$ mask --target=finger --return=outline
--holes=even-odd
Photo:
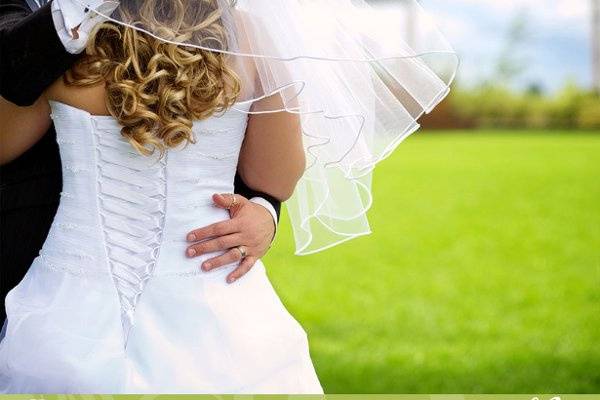
[[[217,207],[225,209],[228,209],[231,203],[231,194],[214,194],[212,197],[214,203]]]
[[[186,237],[187,241],[194,242],[235,233],[239,232],[237,221],[233,220],[226,220],[221,222],[215,223],[199,229],[194,230],[188,233]]]
[[[232,283],[236,281],[241,277],[245,275],[254,265],[256,261],[256,257],[249,256],[243,259],[243,260],[237,268],[227,276],[227,282]]]
[[[231,248],[236,246],[241,240],[241,235],[237,234],[231,234],[233,235],[221,236],[216,238],[192,245],[187,248],[186,253],[189,257],[196,257],[200,255],[217,251],[223,250],[227,250]]]
[[[224,209],[231,209],[233,201],[233,194],[229,193],[223,194],[213,194],[213,201],[217,207]],[[245,197],[235,193],[235,204],[237,208],[243,205],[249,201]]]
[[[204,262],[201,266],[203,270],[208,271],[241,260],[242,256],[240,251],[236,248],[233,248],[221,256],[215,257]]]

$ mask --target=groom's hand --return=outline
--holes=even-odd
[[[251,269],[256,261],[266,253],[270,246],[274,236],[276,227],[272,216],[268,210],[262,206],[250,201],[244,197],[236,194],[234,203],[232,194],[215,194],[212,199],[217,207],[229,210],[232,219],[217,223],[189,232],[187,236],[188,242],[194,243],[187,248],[186,253],[188,257],[195,257],[211,252],[227,250],[224,254],[205,261],[201,266],[203,270],[208,271],[237,261],[241,261],[239,266],[227,276],[227,282],[231,283],[240,278]],[[244,258],[242,252],[246,253]]]

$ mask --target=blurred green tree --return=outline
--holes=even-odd
[[[500,85],[511,86],[517,78],[521,76],[526,71],[528,58],[521,53],[530,37],[528,28],[529,24],[529,16],[526,9],[520,9],[514,16],[507,31],[503,46],[497,59],[494,74],[491,79]]]

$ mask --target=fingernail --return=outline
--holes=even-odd
[[[188,249],[187,254],[187,255],[191,257],[195,255],[196,254],[196,250],[194,249]]]
[[[202,263],[202,268],[206,271],[210,269],[211,268],[211,264],[207,262],[203,264]]]
[[[194,234],[190,234],[187,236],[187,240],[190,241],[194,241],[196,240],[196,236]]]
[[[230,276],[230,277],[227,278],[227,282],[229,283],[233,283],[235,281],[235,277]]]

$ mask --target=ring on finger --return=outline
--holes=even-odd
[[[225,208],[229,210],[233,208],[237,205],[237,199],[235,194],[230,194],[231,198],[230,204]]]
[[[245,246],[241,245],[239,246],[236,247],[236,248],[240,253],[242,259],[246,257],[247,255],[246,249]]]

